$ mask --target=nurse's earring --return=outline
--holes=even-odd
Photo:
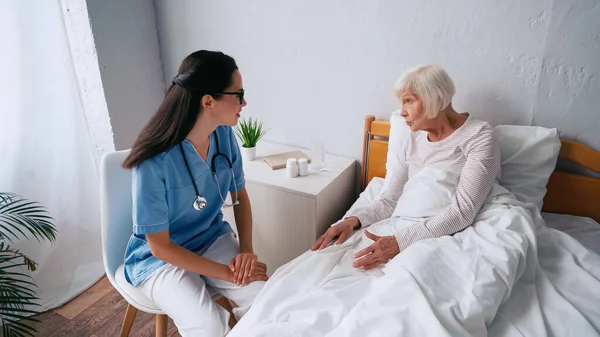
[[[195,210],[199,211],[205,208],[207,204],[206,198],[198,196],[195,200],[193,204],[193,206]]]

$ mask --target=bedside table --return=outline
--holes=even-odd
[[[351,206],[356,199],[355,180],[355,159],[331,155],[325,155],[325,169],[317,173],[310,172],[308,176],[288,178],[285,169],[273,170],[264,162],[263,156],[296,150],[300,150],[310,156],[310,151],[269,142],[262,141],[257,146],[256,159],[252,161],[244,161],[244,168],[246,187],[250,198],[253,218],[253,246],[259,260],[267,264],[269,277],[278,268],[309,249],[320,235],[324,233],[330,225],[339,220]],[[232,208],[223,209],[224,219],[229,222],[233,229],[237,232]],[[228,203],[232,198],[228,195]]]

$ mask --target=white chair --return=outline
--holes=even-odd
[[[121,165],[128,154],[130,150],[123,150],[106,154],[102,159],[100,171],[101,195],[101,232],[103,259],[106,274],[109,281],[128,303],[126,312],[121,331],[121,337],[128,336],[138,309],[148,313],[156,314],[156,337],[167,337],[168,317],[137,288],[130,285],[124,277],[124,255],[127,243],[132,232],[132,212],[131,171],[122,168]],[[215,293],[211,293],[218,304],[222,306],[231,313],[231,306],[228,300]],[[235,320],[230,320],[230,325],[235,324]]]

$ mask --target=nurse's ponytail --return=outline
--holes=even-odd
[[[201,110],[201,100],[204,95],[212,95],[216,100],[221,96],[213,93],[222,92],[231,84],[234,71],[238,69],[234,59],[220,52],[200,50],[191,54],[184,59],[177,74],[168,88],[165,97],[154,115],[140,133],[122,166],[127,169],[135,167],[144,161],[171,148],[184,140],[192,129]]]

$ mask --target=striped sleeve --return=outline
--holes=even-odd
[[[500,171],[500,150],[495,138],[493,129],[488,123],[464,149],[466,160],[452,201],[445,210],[435,216],[406,227],[394,234],[401,252],[413,243],[425,239],[451,235],[463,230],[472,224],[475,217],[481,208],[493,186]]]
[[[406,141],[403,147],[396,158],[396,162],[392,167],[392,173],[388,189],[382,193],[381,198],[355,215],[359,220],[362,227],[368,226],[377,222],[391,217],[398,201],[403,192],[404,187],[408,179],[408,164],[406,158],[406,151],[409,141]]]

